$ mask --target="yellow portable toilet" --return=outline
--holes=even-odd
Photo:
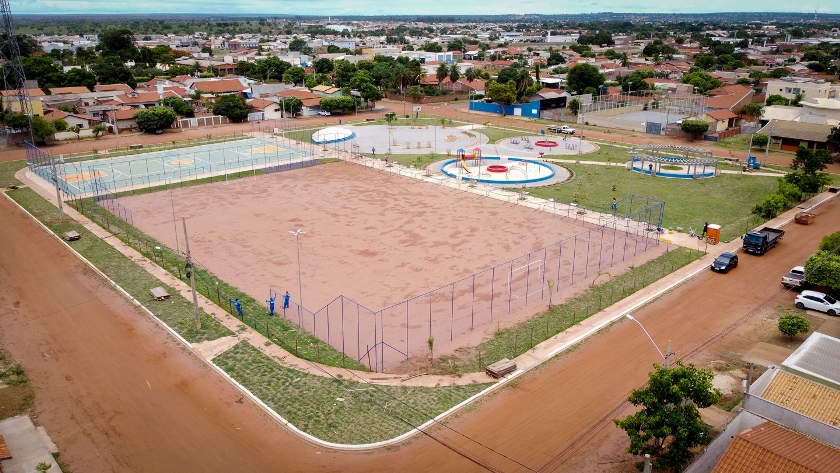
[[[706,236],[710,240],[711,244],[715,245],[719,243],[721,231],[721,226],[716,224],[709,224],[707,228]]]

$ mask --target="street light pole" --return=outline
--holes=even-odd
[[[664,360],[664,368],[668,370],[669,364],[669,360],[671,353],[671,340],[668,340],[667,353],[663,354],[654,341],[641,322],[636,319],[629,313],[625,315],[627,318],[636,322],[642,329],[648,337],[660,355]]]
[[[176,246],[176,254],[180,256],[180,252],[178,238],[178,233],[174,205],[174,199],[172,191],[172,178],[166,178],[169,182],[170,197],[171,203],[173,222],[175,232]]]
[[[584,134],[585,124],[585,114],[581,114],[581,133],[579,136],[579,138],[578,155],[581,155],[582,151],[582,139]]]
[[[288,232],[296,237],[297,255],[298,266],[299,286],[299,300],[298,304],[299,320],[299,324],[301,331],[301,335],[303,336],[302,308],[302,285],[301,270],[300,255],[299,236],[307,233],[300,228],[295,231],[290,231]]]

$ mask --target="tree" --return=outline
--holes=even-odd
[[[800,188],[803,193],[818,193],[821,187],[830,183],[831,179],[828,173],[823,172],[832,161],[832,158],[828,150],[810,150],[800,145],[791,163],[791,167],[794,171],[786,175],[784,179]]]
[[[783,105],[785,106],[790,105],[790,100],[781,95],[774,94],[767,97],[765,102],[767,106],[779,105]]]
[[[137,84],[131,71],[123,62],[119,56],[108,56],[100,59],[101,60],[91,67],[100,84],[117,84],[124,83],[135,89]]]
[[[87,70],[79,68],[73,68],[64,74],[64,86],[83,86],[92,91],[97,82],[96,75]]]
[[[333,71],[333,62],[328,58],[320,58],[313,63],[313,67],[316,73],[328,74]]]
[[[698,138],[704,133],[708,131],[709,127],[709,123],[701,120],[683,120],[680,126],[681,130],[689,134],[693,135],[694,139]]]
[[[826,141],[828,145],[830,145],[836,151],[840,150],[840,126],[835,127],[827,137]]]
[[[753,102],[744,106],[741,110],[742,114],[754,117],[757,119],[762,117],[764,112],[763,103],[759,102]]]
[[[224,95],[217,98],[212,110],[214,115],[221,115],[236,123],[241,122],[247,118],[249,111],[244,98],[237,95]]]
[[[375,103],[383,98],[383,94],[380,89],[370,83],[366,83],[359,91],[362,99],[363,99],[367,102]]]
[[[553,66],[566,63],[565,57],[558,51],[552,51],[549,55],[547,62],[547,66]]]
[[[410,87],[406,93],[408,97],[416,101],[426,96],[422,89],[419,85],[415,85]]]
[[[458,65],[459,64],[452,64],[450,68],[449,74],[449,78],[450,80],[453,84],[457,82],[460,78],[460,71]]]
[[[506,105],[513,105],[516,101],[516,84],[513,80],[503,84],[493,81],[487,83],[487,93],[486,97],[491,100]],[[502,107],[503,115],[507,115],[504,107]]]
[[[840,231],[832,234],[828,235],[823,238],[819,247],[819,250],[829,252],[829,253],[840,254]]]
[[[758,133],[753,136],[752,141],[752,147],[762,148],[768,144],[769,138],[767,134]]]
[[[356,101],[354,97],[350,96],[344,96],[340,97],[325,97],[319,100],[320,109],[332,112],[347,112],[355,110],[356,106]]]
[[[691,72],[683,75],[682,82],[686,84],[690,84],[698,89],[699,92],[704,94],[712,90],[723,86],[723,83],[719,80],[713,77],[707,73],[698,71],[699,72]]]
[[[571,99],[568,103],[567,107],[569,111],[575,115],[579,113],[581,107],[581,103],[579,99]]]
[[[106,126],[102,124],[98,124],[94,126],[93,126],[91,130],[97,140],[101,135],[102,133],[106,131]],[[78,132],[76,132],[77,134],[77,138],[78,136]]]
[[[68,124],[66,120],[59,118],[58,118],[54,120],[53,119],[52,124],[56,132],[62,132],[67,130],[69,125]]]
[[[30,125],[28,116],[21,113],[5,113],[3,117],[3,121],[5,126],[12,129],[17,130],[29,130]]]
[[[614,423],[620,428],[626,431],[630,439],[629,453],[636,455],[650,454],[653,461],[652,465],[654,469],[677,469],[694,455],[690,449],[711,443],[710,428],[702,421],[698,409],[709,407],[720,398],[721,392],[712,385],[713,373],[709,370],[697,369],[693,364],[685,365],[680,359],[673,367],[666,369],[660,366],[655,366],[655,371],[650,373],[648,385],[641,389],[634,389],[628,399],[635,406],[642,406],[642,410],[621,420],[614,418]]]
[[[303,103],[300,98],[291,96],[292,97],[285,97],[281,102],[282,107],[285,112],[287,112],[293,116],[301,112],[303,107]]]
[[[142,109],[136,112],[132,117],[140,129],[146,132],[152,132],[159,129],[170,126],[174,122],[177,117],[175,112],[165,107],[158,106],[154,106],[147,109]]]
[[[818,251],[809,257],[805,264],[805,276],[808,283],[827,287],[834,291],[840,291],[840,255],[827,251]]]
[[[449,66],[445,63],[441,63],[436,70],[436,75],[439,85],[439,91],[442,87],[442,82],[448,77],[449,73]]]
[[[807,333],[810,329],[810,325],[807,319],[797,314],[788,314],[780,317],[778,323],[778,328],[781,333],[788,336],[791,340],[799,333]]]
[[[35,138],[40,142],[44,142],[48,136],[49,137],[55,134],[56,130],[52,123],[49,122],[41,116],[35,116],[31,117],[31,132],[34,138]]]
[[[296,85],[299,83],[303,83],[306,77],[306,73],[304,69],[298,66],[295,66],[290,68],[283,74],[282,79],[284,83],[290,83]]]
[[[173,96],[162,99],[157,102],[162,106],[168,107],[172,109],[175,113],[184,117],[194,117],[194,111],[188,102],[178,97]]]
[[[289,51],[301,51],[305,46],[306,48],[306,41],[303,39],[299,38],[295,38],[289,43],[288,47]]]
[[[37,56],[28,58],[20,58],[26,78],[30,80],[37,80],[40,87],[48,89],[62,86],[64,81],[64,74],[61,67],[48,56]]]
[[[567,75],[567,87],[579,94],[589,87],[598,88],[605,83],[605,77],[600,71],[598,67],[589,64],[583,63],[570,68]]]
[[[114,29],[105,31],[100,35],[99,42],[103,56],[116,55],[124,62],[137,57],[139,52],[136,47],[133,34],[129,29]]]

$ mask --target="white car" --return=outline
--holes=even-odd
[[[806,290],[801,292],[795,299],[795,306],[800,309],[811,309],[826,313],[831,316],[836,316],[840,315],[840,301],[827,294],[815,291]]]
[[[330,116],[331,114],[331,112],[330,111],[322,110],[318,112],[319,115],[326,116]]]

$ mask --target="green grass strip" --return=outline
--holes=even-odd
[[[637,267],[632,268],[624,274],[613,277],[566,302],[552,307],[536,317],[511,328],[497,330],[492,338],[471,349],[461,349],[456,355],[439,357],[435,365],[436,372],[454,374],[483,370],[486,365],[504,358],[512,359],[526,352],[538,344],[560,333],[604,309],[703,256],[704,252],[679,247],[657,258]],[[604,280],[610,275],[607,271],[603,271]]]
[[[331,378],[311,375],[282,366],[249,344],[242,342],[215,358],[214,362],[281,416],[303,431],[325,441],[346,444],[363,444],[387,440],[407,432],[438,415],[489,386],[477,383],[459,386],[417,387],[393,386],[375,386],[342,378]]]
[[[306,332],[302,334],[298,326],[278,316],[269,316],[264,300],[257,300],[236,287],[218,278],[196,261],[195,265],[196,283],[196,290],[231,314],[236,314],[228,301],[239,298],[243,311],[242,323],[256,330],[290,353],[300,358],[332,366],[368,371],[367,366],[358,362],[351,356],[343,356],[341,352],[318,338]],[[187,283],[184,257],[147,235],[94,202],[91,197],[74,201],[72,205],[92,221],[114,233],[116,237],[162,267],[176,277]],[[281,300],[277,300],[277,306],[281,306]]]
[[[194,343],[233,335],[233,333],[206,313],[201,312],[201,329],[196,329],[192,302],[182,297],[175,288],[167,286],[130,259],[90,232],[77,222],[67,217],[62,221],[58,220],[58,209],[31,189],[26,188],[9,191],[8,195],[59,236],[73,229],[82,235],[79,241],[69,242],[73,248],[86,258],[133,297],[153,312],[156,316],[188,341]],[[149,293],[149,288],[163,286],[170,295],[170,300],[158,302],[154,300]]]

